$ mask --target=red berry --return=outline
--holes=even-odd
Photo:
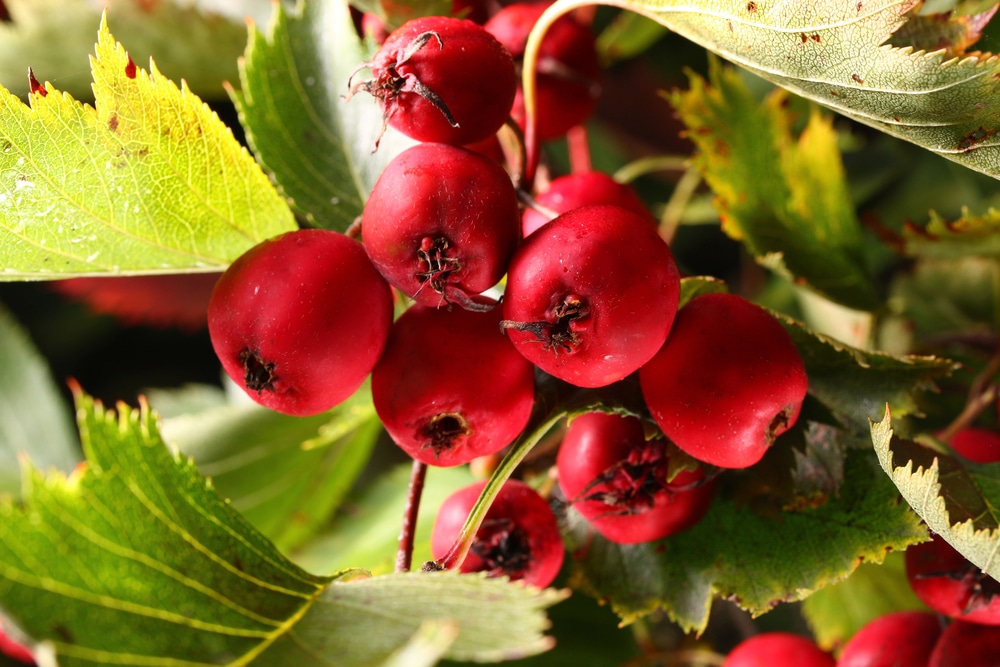
[[[956,452],[965,458],[975,463],[985,464],[1000,461],[1000,434],[988,429],[976,427],[967,427],[957,432],[951,439],[949,443]]]
[[[1000,663],[1000,628],[953,620],[943,631],[926,666],[931,667],[997,667]]]
[[[564,558],[564,549],[555,515],[545,500],[529,486],[517,480],[508,480],[498,494],[477,533],[469,553],[460,568],[461,572],[487,572],[491,576],[507,576],[511,579],[539,587],[549,586],[558,574]],[[433,557],[440,560],[448,553],[468,515],[486,484],[484,480],[461,489],[445,500],[439,511],[432,532],[431,545]]]
[[[905,553],[907,576],[911,586],[919,598],[932,609],[943,615],[972,623],[991,625],[1000,625],[1000,583],[979,569],[939,536],[935,535],[930,541],[908,547]]]
[[[768,632],[756,635],[740,643],[731,651],[722,664],[722,667],[776,667],[780,666],[809,667],[835,667],[835,661],[830,655],[824,652],[809,638],[794,634],[782,632]]]
[[[441,142],[457,145],[481,141],[496,133],[509,117],[517,86],[517,75],[511,55],[492,35],[470,20],[437,16],[429,16],[408,21],[388,36],[372,62],[362,64],[371,68],[372,80],[351,85],[351,95],[363,89],[378,98],[386,123],[417,141]]]
[[[437,466],[451,466],[466,463],[477,457],[497,452],[515,439],[528,422],[534,399],[534,376],[532,364],[521,357],[499,330],[500,310],[482,313],[455,309],[448,311],[415,305],[405,312],[394,325],[383,355],[373,372],[372,388],[375,407],[386,429],[396,443],[415,459]]]
[[[509,176],[500,165],[478,153],[444,144],[421,144],[408,149],[393,159],[380,176],[365,206],[362,217],[362,240],[372,261],[385,278],[405,294],[426,305],[437,306],[453,303],[474,308],[475,297],[499,282],[517,245],[520,234],[517,196]]]
[[[32,665],[36,664],[31,650],[24,645],[16,641],[4,631],[4,627],[2,619],[0,619],[0,656],[4,656],[25,664]]]
[[[679,274],[669,247],[641,215],[616,206],[587,206],[563,214],[525,239],[511,261],[503,304],[506,330],[520,352],[544,371],[579,387],[606,386],[635,372],[659,350],[671,328],[679,299]]]
[[[309,229],[286,233],[253,247],[233,263],[217,282],[208,307],[208,326],[213,346],[227,374],[257,402],[282,413],[299,416],[321,413],[343,401],[359,387],[380,357],[392,323],[393,307],[391,290],[369,261],[360,244],[342,234],[327,230]]]
[[[666,344],[640,371],[640,382],[646,403],[658,425],[676,445],[698,460],[724,468],[744,468],[758,462],[776,437],[792,426],[798,417],[808,384],[803,361],[789,334],[767,311],[741,297],[717,293],[697,297],[681,309]]]
[[[536,203],[558,215],[583,206],[603,204],[616,205],[633,211],[649,220],[650,224],[656,227],[658,223],[632,188],[616,181],[610,176],[602,172],[595,171],[570,174],[553,180],[546,191],[536,197]],[[525,210],[522,216],[522,232],[525,237],[547,222],[549,218],[538,211],[530,208]]]
[[[561,137],[571,128],[586,120],[594,112],[598,95],[601,69],[593,32],[570,16],[563,16],[554,23],[546,33],[541,44],[537,66],[537,138],[542,141]],[[484,27],[503,44],[520,67],[524,57],[528,36],[540,16],[551,3],[544,2],[521,2],[507,5],[487,21]],[[526,123],[522,90],[518,87],[511,115],[523,128]]]
[[[856,632],[843,648],[836,667],[925,667],[943,628],[938,616],[930,612],[907,611],[886,614],[871,621]]]
[[[702,471],[681,471],[668,483],[668,460],[665,440],[647,440],[641,419],[602,413],[589,413],[572,419],[557,455],[558,482],[564,495],[598,532],[611,541],[622,544],[634,544],[660,539],[692,527],[705,515],[714,494],[713,484],[705,483]]]

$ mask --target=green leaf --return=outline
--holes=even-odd
[[[968,167],[996,177],[1000,175],[1000,143],[995,136],[1000,128],[1000,108],[994,95],[1000,60],[981,54],[945,49],[930,52],[884,45],[894,32],[901,28],[920,5],[920,0],[818,0],[809,2],[696,0],[601,0],[603,4],[630,9],[655,20],[705,48],[794,93],[823,104],[844,116],[925,148]],[[921,37],[922,44],[953,34],[955,17],[942,16],[936,33]],[[550,17],[587,4],[592,0],[559,0]]]
[[[889,553],[882,564],[863,563],[845,580],[817,591],[807,598],[802,605],[802,612],[820,646],[826,650],[831,650],[842,645],[862,627],[879,616],[898,611],[928,609],[913,591],[906,576],[904,556],[902,552]]]
[[[334,582],[308,611],[294,631],[294,637],[289,637],[261,655],[258,662],[262,665],[281,665],[332,664],[311,659],[309,654],[325,656],[339,666],[370,665],[388,659],[422,630],[426,621],[457,624],[461,631],[445,654],[450,660],[501,661],[540,653],[552,647],[552,639],[542,634],[550,627],[547,618],[539,611],[564,599],[568,593],[552,589],[540,590],[478,575],[459,575],[452,572],[391,574],[343,583]]]
[[[984,572],[996,579],[1000,579],[1000,471],[1000,464],[975,464],[893,437],[890,410],[886,405],[884,420],[871,424],[871,435],[880,464],[906,501],[933,532],[939,535]]]
[[[183,85],[179,88],[154,68],[149,75],[131,60],[102,21],[93,67],[96,108],[82,105],[49,84],[32,92],[30,110],[8,91],[0,91],[0,264],[5,268],[0,279],[60,278],[84,274],[127,274],[219,270],[256,243],[296,227],[290,211],[256,163],[213,112]]]
[[[371,55],[357,37],[346,2],[305,2],[300,15],[291,15],[279,4],[266,36],[251,26],[250,40],[240,69],[242,91],[232,93],[249,140],[259,159],[274,176],[282,191],[314,225],[343,231],[359,216],[373,184],[392,157],[411,142],[389,128],[373,153],[382,124],[382,113],[372,96],[362,93],[345,102],[351,73]]]
[[[350,567],[359,566],[378,574],[391,572],[394,568],[400,528],[406,501],[411,465],[403,463],[380,475],[371,483],[359,489],[348,498],[326,533],[295,552],[295,560],[313,572],[334,572]],[[476,481],[466,465],[447,468],[430,468],[427,472],[414,539],[413,562],[416,566],[433,559],[430,548],[430,536],[434,520],[440,506],[450,494]]]
[[[381,426],[372,406],[368,386],[329,412],[306,418],[289,417],[253,404],[224,404],[204,411],[183,413],[163,421],[161,429],[164,439],[194,460],[202,474],[211,478],[217,491],[260,531],[284,551],[292,550],[314,535],[341,503],[368,461]],[[154,394],[150,399],[152,407],[159,408]]]
[[[935,389],[934,381],[947,376],[957,368],[955,363],[946,359],[922,356],[898,356],[856,349],[810,330],[801,323],[786,317],[778,316],[803,356],[809,382],[809,394],[818,400],[853,434],[866,433],[869,428],[868,420],[881,414],[886,402],[890,402],[899,415],[919,413],[917,399],[920,394]]]
[[[181,665],[227,664],[368,666],[384,661],[408,644],[426,623],[446,620],[457,624],[460,633],[445,655],[457,659],[494,660],[544,651],[551,643],[542,633],[548,624],[542,610],[560,600],[563,594],[473,576],[408,574],[371,578],[350,569],[328,577],[313,576],[293,564],[212,490],[190,460],[170,454],[157,432],[155,418],[144,405],[136,412],[121,404],[118,416],[78,393],[78,420],[88,464],[67,478],[27,469],[25,504],[0,501],[0,607],[34,639],[52,641],[63,667],[104,664]]]
[[[193,2],[128,2],[96,3],[85,0],[6,0],[5,4],[12,21],[0,23],[0,85],[19,93],[27,91],[26,72],[30,66],[39,76],[59,81],[60,87],[77,98],[90,98],[93,94],[86,76],[78,76],[82,56],[93,46],[93,26],[100,22],[102,5],[106,3],[109,20],[122,40],[132,46],[130,53],[136,62],[146,62],[155,53],[163,74],[176,81],[183,77],[192,90],[201,96],[216,99],[224,98],[222,82],[237,77],[236,61],[246,45],[245,13],[270,15],[270,3],[266,0],[244,0],[227,12],[224,2],[197,0]]]
[[[711,84],[692,74],[690,91],[673,93],[670,98],[698,150],[695,160],[715,194],[724,230],[733,238],[742,241],[761,263],[803,283],[838,303],[861,310],[875,310],[879,304],[871,280],[863,266],[861,250],[863,239],[850,197],[831,120],[812,109],[804,129],[798,137],[792,135],[793,113],[787,109],[788,97],[782,90],[769,95],[762,104],[755,99],[734,70],[724,69],[712,60]]]
[[[0,495],[8,493],[18,498],[21,490],[17,459],[20,454],[30,455],[35,466],[42,468],[53,467],[68,473],[80,459],[79,443],[74,430],[70,413],[62,395],[53,381],[49,367],[26,334],[5,308],[0,305],[0,357],[4,362],[0,367]]]
[[[618,14],[610,24],[602,31],[597,40],[598,51],[605,66],[640,55],[667,34],[668,30],[663,26],[649,19],[637,14],[629,12],[623,12]]]
[[[686,631],[703,631],[707,624],[711,602],[716,595],[731,599],[755,615],[765,613],[780,602],[801,600],[809,594],[849,575],[863,561],[880,563],[888,549],[900,549],[923,540],[926,534],[915,515],[899,501],[896,489],[886,481],[866,451],[852,450],[848,455],[841,493],[820,506],[780,512],[780,517],[757,513],[724,497],[717,497],[704,520],[690,530],[657,542],[626,546],[614,544],[589,531],[585,522],[572,510],[568,518],[569,548],[580,559],[573,582],[597,598],[608,601],[626,624],[661,608]]]

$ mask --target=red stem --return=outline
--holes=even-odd
[[[427,464],[414,460],[413,462],[402,524],[399,538],[395,572],[408,572],[411,567],[415,533],[420,504],[426,476]]]

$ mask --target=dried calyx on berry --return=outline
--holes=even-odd
[[[517,87],[517,76],[511,56],[497,40],[477,24],[465,19],[431,16],[408,21],[390,34],[371,62],[361,63],[349,79],[347,100],[360,91],[368,92],[378,100],[383,112],[383,133],[387,124],[415,140],[462,145],[482,141],[494,135],[508,118]],[[366,81],[355,81],[356,74],[365,67],[371,70],[372,78]]]

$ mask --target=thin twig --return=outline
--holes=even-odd
[[[417,519],[428,465],[419,461],[413,461],[401,529],[399,537],[395,572],[408,572],[411,568]]]

